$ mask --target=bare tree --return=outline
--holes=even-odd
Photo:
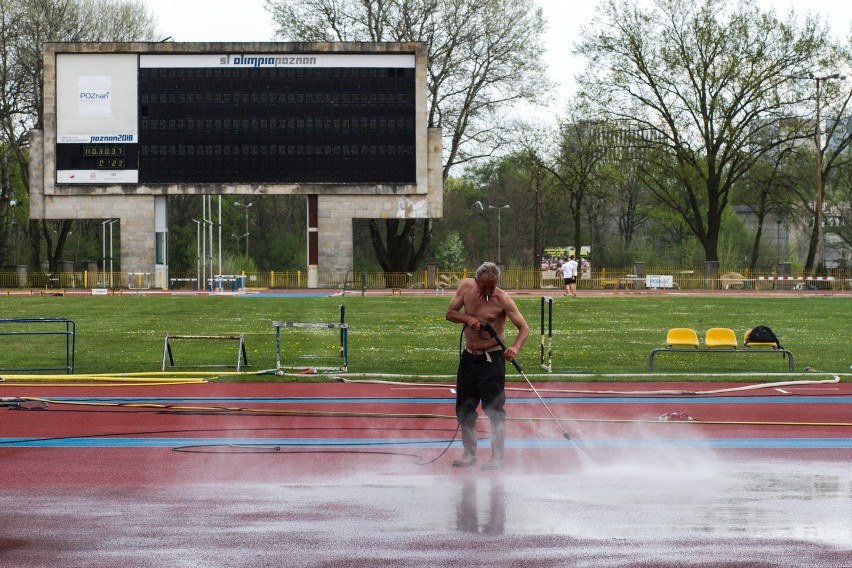
[[[532,209],[533,223],[533,245],[531,267],[536,269],[536,286],[540,277],[539,269],[547,239],[553,237],[545,230],[546,220],[545,212],[550,216],[554,216],[554,210],[547,206],[548,198],[556,184],[555,178],[551,172],[553,165],[548,155],[555,141],[557,136],[553,128],[542,123],[530,122],[520,123],[516,125],[516,139],[515,144],[518,148],[515,155],[520,165],[525,171],[530,183],[529,195],[533,198],[526,201]]]
[[[142,0],[0,0],[0,100],[0,145],[18,163],[24,186],[29,192],[29,148],[28,130],[43,126],[43,64],[42,45],[47,42],[120,41],[153,40],[156,32],[153,18]],[[30,263],[39,266],[42,236],[47,242],[49,262],[53,265],[59,257],[71,227],[71,221],[65,220],[55,227],[57,238],[52,237],[48,222],[31,221],[29,227]]]
[[[266,5],[278,27],[277,36],[292,41],[366,41],[425,42],[428,50],[428,127],[442,128],[444,143],[444,180],[452,167],[490,155],[507,144],[507,121],[502,115],[520,100],[535,101],[550,88],[543,71],[541,34],[544,28],[543,12],[530,0],[266,0]],[[376,220],[370,220],[370,230],[377,256],[384,270],[391,272],[412,270],[422,261],[431,238],[431,219],[418,231],[418,220],[386,220],[383,233]]]
[[[848,172],[850,168],[846,170],[845,175],[838,176],[838,181],[836,185],[836,196],[837,208],[836,223],[827,227],[827,232],[837,235],[840,240],[846,247],[845,253],[842,257],[847,266],[852,262],[852,230],[852,172]]]
[[[785,175],[784,165],[793,150],[793,146],[788,146],[777,152],[767,155],[753,166],[738,186],[734,201],[741,203],[747,207],[756,218],[756,228],[750,258],[749,268],[752,272],[757,268],[759,260],[760,246],[766,220],[773,215],[777,222],[790,216],[790,191],[792,184],[791,178]]]
[[[761,156],[794,138],[802,139],[804,132],[780,129],[781,121],[800,112],[802,100],[791,87],[789,76],[815,65],[829,48],[826,25],[809,17],[800,27],[792,13],[784,22],[773,13],[760,10],[752,0],[658,0],[646,9],[634,0],[605,0],[599,9],[600,18],[586,31],[577,51],[590,60],[581,81],[597,113],[617,121],[626,121],[656,134],[646,139],[657,147],[655,168],[665,175],[648,180],[655,197],[681,217],[702,244],[706,260],[718,260],[718,246],[723,214],[729,204],[731,190]]]
[[[553,181],[554,192],[560,197],[566,208],[571,221],[572,234],[571,239],[577,251],[581,251],[582,223],[584,213],[589,218],[596,218],[596,211],[601,200],[594,204],[587,201],[592,194],[599,198],[607,159],[613,157],[609,125],[604,122],[586,118],[588,115],[581,103],[574,101],[569,106],[568,117],[560,120],[556,131],[548,137],[554,149],[549,156],[544,151],[536,151],[533,144],[523,143],[528,150],[528,160],[538,160],[537,166],[548,171]]]
[[[833,183],[841,183],[838,173],[852,165],[852,131],[849,127],[849,112],[852,105],[852,90],[840,82],[830,79],[843,77],[838,74],[817,79],[812,72],[807,75],[796,77],[805,80],[801,86],[805,87],[810,106],[813,112],[810,133],[815,139],[813,156],[818,159],[815,166],[810,168],[812,181],[819,178],[819,184],[825,187],[806,193],[810,196],[825,189]],[[816,213],[821,198],[815,197],[806,201],[813,204],[811,209],[813,220],[804,270],[811,271],[814,266],[819,244],[819,223],[823,216]],[[844,53],[839,50],[830,50],[821,65],[834,66],[848,60],[849,52]],[[809,189],[816,185],[808,184]],[[818,266],[822,271],[825,266]],[[830,205],[830,201],[824,202]]]

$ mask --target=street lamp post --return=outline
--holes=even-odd
[[[13,262],[15,266],[17,266],[18,260],[18,256],[17,225],[17,219],[12,219],[11,223],[12,223],[13,230],[14,250],[13,254],[14,258]],[[8,205],[12,208],[17,207],[18,203],[16,199],[11,199]]]
[[[196,255],[197,266],[196,277],[196,289],[204,289],[204,283],[201,276],[201,222],[195,219],[191,219],[197,226]]]
[[[825,264],[825,253],[823,227],[823,191],[822,168],[822,153],[820,107],[820,86],[821,82],[833,79],[846,80],[846,74],[836,73],[818,76],[811,73],[804,76],[792,76],[796,79],[815,80],[816,92],[815,100],[816,102],[816,121],[815,136],[817,171],[817,190],[816,213],[817,235],[817,272],[824,270]]]
[[[240,202],[234,202],[235,206],[243,207],[245,212],[245,255],[248,260],[249,254],[249,227],[248,210],[253,204],[253,202],[244,203]]]
[[[17,245],[18,247],[17,238],[17,220],[12,218],[11,224],[12,222],[13,234],[13,254],[14,258],[13,263],[17,267],[18,260]]]
[[[110,219],[102,222],[102,249],[103,262],[102,266],[103,272],[103,286],[107,287],[106,270],[106,263],[107,259],[106,252],[106,227],[109,226],[109,265],[110,269],[109,280],[109,287],[113,287],[113,224],[119,221],[119,219]]]
[[[501,253],[501,210],[510,208],[509,204],[499,206],[487,205],[488,209],[497,210],[498,218],[498,234],[497,257],[497,263],[498,265],[502,264]],[[481,201],[476,201],[474,205],[480,210],[484,210],[484,207]]]
[[[776,237],[777,259],[777,264],[780,264],[781,256],[781,248],[780,229],[782,218],[781,220],[780,216],[775,218],[776,222]]]
[[[238,254],[240,246],[240,245],[239,241],[244,238],[248,238],[248,233],[241,235],[237,235],[233,233],[232,232],[232,237],[235,238],[236,242],[236,249]]]

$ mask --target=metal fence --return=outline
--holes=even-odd
[[[852,290],[852,271],[832,270],[821,276],[791,274],[787,271],[756,272],[712,267],[685,268],[635,266],[634,270],[601,268],[583,273],[578,280],[577,289],[584,290],[669,288],[688,290],[769,289],[819,289]],[[101,272],[28,272],[20,270],[14,272],[0,272],[0,289],[27,289],[40,290],[102,288],[113,289],[222,289],[221,283],[211,282],[199,283],[196,274],[171,271],[168,282],[158,282],[147,273]],[[317,287],[323,289],[358,290],[441,290],[455,289],[460,280],[473,275],[473,270],[451,271],[430,269],[407,273],[389,273],[373,272],[319,273]],[[562,290],[562,278],[558,271],[506,268],[501,276],[501,288],[519,290]],[[271,271],[242,274],[239,278],[240,287],[250,289],[308,289],[307,273],[303,271]]]

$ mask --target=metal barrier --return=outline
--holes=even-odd
[[[128,272],[128,289],[151,289],[151,272]]]
[[[175,366],[170,340],[238,340],[239,344],[235,368],[239,372],[243,366],[249,366],[245,347],[244,334],[227,336],[219,335],[215,336],[201,335],[170,335],[166,332],[164,342],[164,347],[161,370],[165,371],[167,357],[171,367]],[[194,365],[193,367],[205,368],[210,367],[230,367],[230,365]]]
[[[273,321],[272,324],[275,328],[276,334],[276,368],[279,372],[285,368],[303,368],[301,367],[283,367],[281,361],[281,345],[280,332],[282,327],[291,328],[337,329],[340,329],[340,348],[339,352],[342,362],[342,367],[311,367],[315,370],[338,371],[346,372],[348,369],[348,330],[349,326],[345,321],[345,306],[340,304],[340,323],[330,323],[296,322],[289,321],[283,322]]]
[[[74,374],[75,336],[76,326],[74,321],[64,318],[13,318],[11,319],[0,319],[0,324],[17,324],[21,325],[30,324],[60,324],[65,330],[49,330],[41,331],[22,329],[14,331],[0,331],[0,336],[26,336],[65,335],[65,365],[61,367],[0,367],[0,369],[10,371],[30,371],[63,370],[68,374]]]

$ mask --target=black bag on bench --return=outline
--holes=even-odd
[[[783,349],[777,337],[769,327],[763,326],[756,326],[747,333],[744,339],[744,346],[748,347],[752,344],[774,344],[777,349]]]

